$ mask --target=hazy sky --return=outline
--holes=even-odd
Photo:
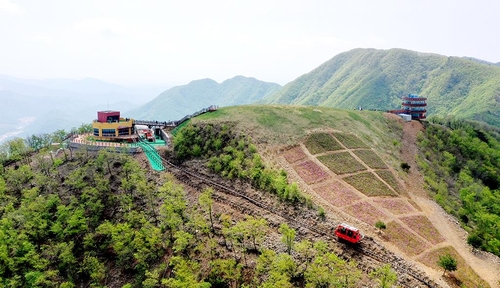
[[[219,82],[238,75],[284,84],[311,70],[340,53],[357,47],[382,49],[402,48],[451,56],[470,56],[493,62],[500,62],[500,1],[491,0],[461,1],[420,0],[312,1],[259,1],[220,1],[216,0],[198,1],[166,1],[48,0],[0,0],[0,73],[23,78],[78,78],[91,77],[120,84],[185,84],[194,79],[211,78]]]

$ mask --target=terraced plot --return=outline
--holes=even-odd
[[[448,253],[457,260],[457,270],[452,274],[456,274],[458,278],[462,281],[462,287],[489,287],[489,285],[478,276],[470,267],[466,262],[454,248],[450,246],[446,246],[438,249],[427,252],[419,257],[418,260],[424,264],[437,270],[443,270],[437,264],[439,260],[439,257]]]
[[[398,215],[413,213],[417,211],[409,204],[404,199],[398,198],[378,198],[373,200],[373,201],[393,214]]]
[[[300,146],[298,146],[289,150],[283,154],[283,157],[290,163],[294,163],[307,157],[307,156]]]
[[[361,192],[368,196],[398,196],[394,192],[390,190],[388,186],[378,179],[373,173],[369,172],[365,172],[345,177],[342,179]]]
[[[357,148],[371,148],[366,144],[359,138],[355,135],[354,134],[342,133],[333,133],[334,137],[338,140],[346,147],[350,149]]]
[[[377,170],[374,172],[388,184],[396,191],[399,193],[401,192],[401,188],[402,189],[400,184],[396,179],[393,174],[390,170]]]
[[[414,201],[411,199],[407,199],[410,204],[411,204],[413,208],[420,212],[422,212],[422,211],[421,207],[416,204],[415,201]]]
[[[424,238],[428,241],[433,244],[437,244],[442,242],[445,240],[443,237],[427,218],[421,215],[416,216],[408,216],[399,219],[407,225],[415,232]]]
[[[311,160],[307,160],[294,166],[295,171],[296,171],[301,178],[308,184],[310,184],[318,182],[326,178],[329,175],[324,171],[322,170],[320,166],[319,166]]]
[[[328,154],[317,157],[320,161],[332,171],[337,174],[341,174],[352,173],[364,170],[366,170],[366,167],[352,156],[349,152],[340,152],[338,153]]]
[[[312,155],[326,152],[330,151],[334,151],[343,149],[339,142],[332,137],[329,133],[316,133],[309,135],[304,144]]]
[[[325,183],[325,184],[315,188],[314,189],[315,192],[331,204],[337,207],[341,207],[349,205],[360,199],[360,197],[354,192],[337,181],[333,181],[335,182]]]
[[[383,221],[390,218],[386,214],[375,207],[369,203],[362,201],[364,202],[359,202],[350,206],[345,207],[344,210],[349,214],[371,225],[375,225],[376,222],[380,220]]]
[[[386,164],[383,161],[374,151],[370,149],[365,149],[367,150],[354,150],[353,153],[357,156],[368,166],[373,169],[380,169],[387,168]]]
[[[390,221],[392,222],[387,223],[385,231],[385,237],[387,237],[389,241],[393,243],[402,251],[408,255],[412,256],[417,255],[430,248],[430,246],[423,241],[418,238],[415,234],[395,221]]]

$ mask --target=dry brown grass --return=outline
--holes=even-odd
[[[416,203],[416,202],[411,199],[408,199],[408,201],[412,206],[412,207],[416,209],[417,211],[422,212],[422,208],[417,204]]]
[[[443,242],[445,239],[426,217],[422,215],[416,216],[409,216],[400,218],[400,220],[404,222],[407,225],[415,232],[424,238],[428,241],[433,244],[437,244]]]
[[[318,182],[328,177],[327,173],[321,169],[321,167],[312,161],[311,160],[307,160],[294,166],[295,171],[296,171],[301,178],[308,184],[310,184]]]
[[[383,236],[393,243],[402,251],[406,254],[412,256],[417,255],[430,248],[430,246],[423,241],[418,238],[415,234],[395,221],[390,221],[392,222],[387,223],[385,231],[385,236]]]
[[[380,220],[383,221],[390,218],[386,214],[375,207],[366,201],[362,201],[347,207],[343,208],[346,212],[358,219],[362,221],[371,225],[375,225],[376,222]]]
[[[342,179],[344,180],[358,190],[368,196],[397,196],[392,190],[375,176],[372,172],[364,172],[346,177]]]
[[[454,283],[452,287],[491,287],[483,280],[468,266],[466,262],[458,253],[454,248],[450,246],[446,246],[426,253],[422,255],[418,258],[419,261],[428,266],[437,270],[444,270],[438,266],[439,257],[448,253],[457,260],[457,270],[453,272],[446,272],[452,275],[460,282],[462,286],[456,285],[459,283]],[[446,278],[451,279],[449,276]]]
[[[317,157],[320,161],[332,171],[337,174],[341,174],[352,173],[364,170],[366,170],[366,167],[352,156],[349,152],[340,152],[338,153],[328,154]]]
[[[287,151],[283,154],[283,157],[290,163],[294,163],[307,157],[307,156],[304,151],[303,151],[301,146],[297,146]]]
[[[373,150],[369,149],[365,149],[361,150],[354,150],[353,153],[357,156],[368,166],[373,169],[382,169],[387,168],[387,166],[384,162]]]
[[[417,212],[416,211],[410,204],[408,204],[404,199],[398,198],[377,198],[379,199],[374,199],[373,201],[393,214],[398,215]]]
[[[361,198],[354,192],[337,181],[333,181],[335,182],[326,183],[318,187],[314,188],[314,191],[324,199],[334,206],[339,207],[349,205]]]

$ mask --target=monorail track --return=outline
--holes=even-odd
[[[195,189],[202,190],[206,187],[211,187],[223,193],[243,199],[246,203],[250,203],[255,206],[287,221],[290,225],[304,228],[318,235],[337,242],[341,242],[336,237],[332,237],[332,232],[326,229],[322,229],[315,223],[308,223],[290,216],[269,205],[262,202],[234,189],[211,180],[200,174],[178,166],[162,157],[163,166],[175,169],[175,171],[170,171],[175,175],[178,180]],[[432,280],[427,277],[423,272],[417,270],[409,265],[400,257],[395,256],[392,252],[388,251],[370,237],[366,237],[359,245],[351,245],[343,243],[342,247],[353,252],[357,252],[378,262],[383,263],[390,263],[392,267],[398,274],[398,285],[409,288],[422,287],[436,288],[440,286]],[[252,212],[241,204],[222,196],[213,194],[213,198],[238,210],[244,213]],[[365,267],[365,270],[373,270],[374,267]],[[351,257],[343,256],[347,259]],[[360,266],[365,266],[361,263]]]

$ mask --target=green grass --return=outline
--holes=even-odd
[[[351,118],[357,121],[359,121],[366,125],[366,126],[370,128],[371,125],[370,122],[369,122],[361,117],[358,113],[352,112],[350,112],[348,113]]]
[[[287,122],[287,119],[281,115],[273,112],[271,111],[272,112],[260,115],[256,118],[258,122],[258,123],[267,128],[274,128],[278,127],[283,123]]]
[[[401,191],[401,187],[399,183],[396,179],[393,174],[390,170],[377,170],[374,172],[388,184],[396,191],[399,192]]]
[[[348,111],[325,107],[296,106],[260,105],[246,105],[220,108],[216,113],[207,113],[191,119],[194,123],[199,121],[206,122],[235,122],[235,128],[250,136],[256,144],[263,143],[267,146],[295,145],[304,139],[315,130],[334,130],[346,133],[353,131],[368,143],[372,144],[377,143],[374,148],[383,151],[393,150],[392,140],[401,138],[401,130],[394,130],[389,127],[387,118],[381,112],[367,111]],[[349,115],[355,112],[363,121],[358,121]],[[371,127],[366,127],[365,122],[371,123]]]
[[[337,174],[341,174],[352,173],[364,170],[366,170],[365,166],[354,158],[349,152],[342,152],[338,153],[334,153],[317,157],[320,161],[332,171]]]
[[[173,129],[171,133],[174,137],[177,135],[178,131],[190,123],[191,119],[190,119],[186,121],[185,121]]]
[[[389,187],[379,180],[373,173],[369,172],[365,172],[349,176],[342,179],[361,192],[368,196],[397,196],[393,191],[389,189]]]
[[[218,109],[218,110],[210,112],[205,113],[198,116],[197,118],[200,119],[215,119],[219,117],[220,117],[226,113],[224,110]]]
[[[330,151],[334,151],[343,149],[341,145],[328,133],[313,133],[308,137],[304,143],[307,148],[312,155],[326,152]]]
[[[371,168],[374,169],[380,169],[387,168],[386,164],[383,161],[373,150],[353,150],[354,154],[360,158],[363,162]]]
[[[334,137],[338,140],[346,147],[351,149],[356,148],[371,148],[366,144],[359,138],[355,135],[354,134],[340,133],[334,133]]]

